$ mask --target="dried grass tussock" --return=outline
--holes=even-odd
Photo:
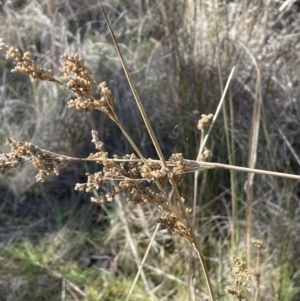
[[[216,300],[206,260],[192,221],[193,210],[186,205],[185,199],[180,193],[178,188],[184,183],[185,175],[211,169],[219,168],[249,173],[255,173],[292,179],[300,180],[298,175],[242,167],[211,162],[207,162],[212,156],[212,152],[205,146],[207,139],[206,133],[210,133],[209,125],[214,123],[217,114],[202,114],[197,126],[201,142],[197,159],[184,158],[182,153],[175,153],[165,159],[138,94],[109,23],[103,10],[109,28],[127,78],[144,121],[148,133],[151,138],[159,159],[145,158],[142,152],[122,123],[118,110],[118,103],[106,82],[98,82],[90,69],[85,65],[83,57],[77,53],[71,55],[64,53],[61,57],[63,65],[59,70],[62,76],[56,76],[52,74],[52,70],[46,70],[33,61],[30,51],[22,53],[16,47],[7,45],[4,40],[0,39],[0,50],[4,53],[6,60],[13,60],[14,68],[10,71],[27,74],[33,82],[38,80],[51,82],[71,92],[73,96],[68,102],[68,107],[81,110],[88,114],[99,112],[103,113],[117,126],[133,148],[135,153],[110,156],[104,149],[104,143],[100,141],[97,130],[91,130],[91,140],[96,151],[85,158],[74,157],[42,149],[32,143],[14,140],[10,138],[6,138],[6,145],[10,148],[9,152],[0,154],[0,171],[4,173],[11,172],[26,162],[31,162],[38,170],[35,181],[44,182],[53,173],[57,176],[70,162],[92,162],[100,166],[100,171],[86,174],[87,179],[85,183],[76,183],[75,190],[92,194],[91,201],[98,204],[102,204],[113,201],[116,196],[122,196],[127,192],[127,201],[135,205],[148,204],[155,206],[160,213],[159,223],[164,225],[173,233],[183,238],[196,253],[201,265],[204,275],[210,300]],[[258,293],[260,285],[259,258],[258,254],[256,273],[251,273],[246,267],[246,263],[236,257],[232,257],[233,264],[232,275],[234,279],[234,286],[228,286],[225,290],[227,294],[238,300],[244,300],[249,281],[254,277],[257,285],[255,299],[258,300]],[[262,249],[262,242],[258,240],[253,240],[253,246],[258,250]],[[223,100],[230,82],[229,79],[221,99]]]

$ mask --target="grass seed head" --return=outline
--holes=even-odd
[[[67,164],[68,160],[56,154],[43,150],[31,143],[16,141],[10,139],[6,139],[6,144],[10,146],[11,152],[0,157],[3,162],[1,167],[4,169],[6,165],[6,170],[10,170],[18,164],[26,160],[31,160],[34,166],[40,170],[36,177],[37,181],[44,181],[51,172],[54,172],[57,176],[61,168],[62,168]],[[11,160],[11,164],[8,164],[9,160]]]
[[[186,239],[191,245],[193,242],[189,228],[181,221],[178,219],[174,213],[170,213],[166,214],[163,214],[163,215],[159,220],[160,223],[164,224],[170,228],[171,232],[180,236]]]
[[[263,248],[263,241],[256,239],[252,238],[251,242],[254,247],[259,250]]]
[[[237,300],[241,300],[245,298],[243,293],[244,289],[248,289],[248,283],[251,279],[251,275],[247,268],[246,267],[246,262],[242,261],[238,258],[234,256],[232,258],[233,265],[232,272],[234,287],[232,286],[227,286],[225,289],[225,293],[229,295],[235,296]]]
[[[28,74],[30,77],[31,81],[33,81],[37,79],[48,81],[56,81],[52,75],[51,74],[51,70],[46,70],[41,67],[34,62],[31,58],[31,53],[28,51],[26,52],[22,55],[18,49],[16,47],[12,46],[10,47],[4,43],[2,39],[0,39],[0,49],[2,50],[6,50],[6,59],[9,60],[14,60],[15,64],[15,68],[10,71],[13,72],[19,72]]]
[[[205,129],[208,125],[210,121],[213,116],[213,114],[209,113],[211,114],[205,115],[207,114],[202,114],[201,117],[201,119],[199,119],[197,127],[200,131],[201,130]]]

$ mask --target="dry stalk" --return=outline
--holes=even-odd
[[[159,223],[156,227],[154,232],[152,236],[146,251],[144,255],[143,260],[142,260],[135,278],[132,284],[129,292],[127,296],[126,301],[129,301],[133,291],[134,287],[136,284],[140,274],[141,274],[143,268],[147,257],[150,251],[152,244],[159,229]]]
[[[256,249],[257,253],[256,260],[256,267],[253,273],[252,272],[255,283],[255,294],[254,301],[258,301],[259,299],[259,295],[261,279],[260,264],[260,252],[263,247],[263,243],[261,240],[255,239],[252,238],[251,243],[252,241],[252,246]]]
[[[260,123],[261,108],[262,104],[261,79],[260,70],[257,63],[255,58],[248,48],[240,42],[239,43],[247,52],[251,58],[255,66],[257,73],[256,88],[253,109],[251,125],[250,139],[251,149],[248,156],[248,168],[255,168],[256,163],[257,159],[257,149],[259,133]],[[254,179],[254,173],[248,173],[246,189],[246,239],[247,267],[249,268],[251,264],[251,243],[252,221],[252,208],[254,193],[253,189]]]
[[[235,67],[233,67],[227,81],[225,88],[223,92],[218,106],[214,115],[210,114],[206,116],[207,115],[203,115],[200,117],[202,117],[199,121],[197,127],[201,132],[201,137],[199,149],[197,157],[197,161],[204,161],[203,156],[205,152],[205,146],[217,118],[224,102],[227,91],[235,70]],[[198,195],[198,185],[199,171],[195,171],[194,184],[194,197],[193,202],[194,206],[193,207],[194,211],[195,211]],[[212,122],[206,135],[204,135],[204,129],[208,126],[208,122],[212,117]]]

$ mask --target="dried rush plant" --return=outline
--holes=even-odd
[[[51,71],[46,70],[34,63],[29,52],[22,54],[17,48],[8,46],[0,39],[0,50],[6,51],[6,59],[14,60],[15,67],[11,72],[20,72],[28,74],[32,80],[52,81],[65,87],[74,94],[75,98],[68,102],[68,106],[83,110],[89,114],[94,110],[98,110],[109,116],[111,120],[117,124],[134,149],[138,157],[134,154],[118,157],[108,158],[108,153],[103,151],[103,143],[99,141],[97,131],[92,131],[92,141],[98,151],[85,158],[76,158],[58,154],[40,148],[31,143],[16,141],[7,138],[6,142],[12,151],[0,155],[0,171],[9,172],[25,161],[31,161],[39,170],[35,180],[43,182],[52,171],[56,174],[68,163],[74,161],[94,161],[103,166],[103,170],[94,174],[87,174],[87,183],[76,184],[75,190],[90,192],[94,190],[98,191],[105,186],[109,186],[107,193],[97,192],[98,197],[92,197],[91,201],[98,203],[111,202],[116,194],[126,191],[130,192],[129,200],[136,204],[151,203],[158,208],[162,215],[158,222],[168,226],[172,231],[185,239],[197,253],[204,269],[211,296],[213,298],[211,286],[206,265],[189,218],[191,211],[184,204],[184,199],[180,196],[177,186],[182,182],[184,174],[203,168],[196,161],[184,160],[181,154],[174,154],[166,162],[156,140],[156,146],[159,150],[160,160],[145,159],[141,152],[122,125],[115,111],[116,100],[112,96],[105,82],[98,84],[88,68],[84,65],[83,60],[78,54],[72,55],[61,55],[65,63],[60,69],[67,82],[64,83],[51,75]],[[177,202],[172,204],[161,183],[164,179],[168,179],[173,187]],[[144,182],[154,182],[159,190],[155,191],[144,185]],[[204,127],[210,119],[204,116],[199,123],[199,127]],[[95,87],[100,93],[100,99],[95,97],[93,91]],[[118,183],[114,186],[111,182]],[[204,154],[210,154],[207,150]],[[206,155],[202,157],[204,161]]]
[[[105,82],[97,83],[89,68],[85,66],[82,58],[79,54],[72,55],[62,54],[64,64],[60,69],[64,76],[65,83],[54,77],[51,72],[40,67],[32,60],[30,52],[22,54],[16,47],[6,45],[0,38],[0,49],[6,52],[6,59],[15,61],[15,68],[11,71],[25,73],[29,75],[32,81],[37,80],[50,81],[63,86],[74,94],[74,98],[68,102],[68,106],[83,110],[89,114],[94,110],[100,111],[107,115],[120,129],[135,150],[136,154],[126,155],[122,157],[114,156],[110,159],[107,152],[103,151],[103,143],[99,141],[97,132],[92,130],[92,140],[97,151],[86,158],[76,158],[58,154],[40,148],[31,143],[16,141],[7,138],[6,142],[12,151],[0,155],[0,172],[8,172],[14,169],[26,161],[31,161],[39,170],[35,180],[43,182],[53,171],[56,175],[68,163],[74,161],[93,161],[102,166],[102,171],[92,174],[87,173],[87,182],[76,185],[75,190],[90,192],[94,191],[97,197],[91,197],[91,201],[98,203],[109,202],[113,201],[114,196],[125,191],[129,192],[128,200],[136,204],[151,203],[162,213],[158,222],[167,226],[173,233],[183,237],[197,254],[203,270],[211,300],[215,300],[206,264],[190,218],[192,210],[186,207],[184,198],[179,194],[178,187],[182,182],[185,174],[209,168],[223,168],[290,178],[299,179],[299,176],[246,168],[216,163],[205,162],[210,156],[210,151],[203,147],[211,128],[206,136],[204,131],[213,115],[203,115],[198,124],[198,128],[201,132],[201,141],[200,152],[196,161],[184,159],[182,154],[173,154],[167,161],[164,157],[133,83],[104,11],[103,11],[116,48],[132,91],[160,160],[146,159],[122,125],[115,110],[117,104]],[[175,202],[171,200],[164,189],[162,183],[166,178],[172,187]],[[150,182],[156,184],[156,189],[152,189],[144,182]],[[105,194],[99,191],[104,187],[108,190]],[[101,97],[96,97],[96,93],[100,93]]]

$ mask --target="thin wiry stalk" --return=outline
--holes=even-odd
[[[204,275],[209,292],[209,293],[211,300],[215,300],[212,287],[208,270],[204,256],[201,250],[201,248],[197,238],[193,229],[193,226],[190,220],[183,203],[182,198],[181,198],[177,187],[175,182],[172,177],[170,180],[171,183],[180,206],[183,214],[187,222],[189,229],[190,227],[190,231],[193,241],[193,245],[191,245],[196,252],[198,256]]]
[[[298,180],[300,179],[300,175],[290,174],[277,172],[264,170],[250,168],[223,164],[219,163],[207,162],[194,162],[199,165],[198,170],[200,170],[206,167],[207,168],[219,168],[223,169],[234,170],[243,172],[259,174],[271,176],[279,177]]]
[[[134,280],[132,284],[129,292],[127,296],[126,301],[129,301],[131,296],[133,292],[133,290],[141,273],[145,262],[147,258],[151,248],[152,244],[157,233],[159,229],[160,224],[157,224],[154,232],[151,238],[146,251],[142,260],[139,267],[138,271]]]
[[[220,111],[223,103],[230,83],[234,73],[235,67],[233,67],[228,78],[225,88],[217,108],[212,120],[212,122],[208,131],[203,140],[198,152],[197,159],[195,160],[199,161],[203,152],[205,146],[212,129]],[[198,193],[198,185],[199,171],[197,171],[195,172],[194,181],[194,196],[193,203],[195,204],[197,203]]]
[[[194,211],[193,218],[193,222],[194,228],[196,225],[196,214],[195,216],[196,211],[198,195],[198,188],[199,172],[196,172],[194,176],[194,190],[193,207],[193,213]],[[203,143],[204,138],[205,134],[205,132],[203,128],[201,128],[200,133],[201,131],[201,136],[200,140],[199,149],[200,149]],[[198,155],[199,157],[199,154]]]
[[[230,188],[231,192],[232,218],[231,242],[233,248],[236,244],[237,239],[236,234],[237,207],[236,183],[235,171],[230,170],[230,184],[231,182]],[[217,16],[218,6],[218,1],[213,1],[214,13],[214,23],[217,27],[216,32],[216,38],[217,60],[218,74],[221,96],[224,92],[224,86],[222,76],[222,65],[220,53],[219,27],[219,20]],[[226,106],[226,102],[224,100],[223,105],[223,121],[225,134],[226,144],[229,162],[230,165],[234,165],[233,155],[231,156],[233,148],[231,146],[229,130],[228,125],[228,119]],[[231,115],[232,121],[233,122],[234,115]]]
[[[255,58],[250,51],[243,43],[239,42],[239,43],[247,52],[251,58],[255,66],[257,73],[256,87],[252,117],[251,125],[250,140],[251,148],[249,153],[248,162],[248,168],[255,168],[256,161],[257,157],[257,152],[258,140],[260,124],[260,119],[262,100],[261,76],[259,68]],[[248,173],[247,182],[247,189],[246,196],[247,194],[246,203],[246,248],[247,266],[249,270],[251,263],[251,243],[252,213],[253,193],[253,189],[254,173]]]
[[[163,163],[166,168],[165,160],[162,151],[158,142],[146,113],[143,105],[141,101],[136,88],[129,72],[126,64],[119,47],[108,19],[106,15],[105,11],[101,3],[100,4],[101,8],[107,24],[112,37],[113,41],[114,44],[118,54],[123,68],[127,79],[137,104],[146,126],[149,134],[152,140],[154,146],[160,159]]]
[[[135,245],[130,232],[126,218],[124,214],[124,210],[122,206],[122,203],[119,197],[120,196],[116,196],[116,202],[119,209],[118,211],[119,215],[120,218],[124,226],[127,239],[128,242],[137,267],[139,267],[142,265]],[[146,290],[149,292],[151,291],[148,283],[147,278],[144,272],[145,271],[141,271],[141,277]]]
[[[290,142],[289,142],[287,138],[284,134],[280,128],[279,127],[278,131],[282,137],[289,150],[290,150],[293,156],[297,162],[300,167],[300,159],[295,150],[292,146]]]
[[[260,252],[263,246],[263,242],[260,240],[256,239],[252,239],[252,241],[251,241],[253,246],[256,250],[257,251],[256,262],[256,268],[253,274],[254,275],[255,287],[255,292],[254,301],[258,301],[259,300],[260,286],[260,280],[261,276],[260,269]]]
[[[212,162],[201,162],[193,160],[184,159],[183,161],[189,164],[189,168],[183,171],[174,172],[174,176],[175,175],[185,174],[200,171],[204,169],[222,169],[233,170],[241,172],[260,174],[262,175],[279,177],[289,179],[300,180],[300,175],[284,173],[265,170],[255,169],[244,167]],[[50,154],[57,159],[63,159],[67,162],[83,161],[94,162],[98,162],[100,158],[85,158],[71,157],[41,149],[39,149],[42,153]],[[115,158],[111,158],[106,161],[119,163],[132,162],[143,162],[143,159],[133,159]],[[146,163],[153,163],[162,164],[160,160],[146,159]],[[169,161],[166,161],[167,166],[170,168],[174,167],[173,163]],[[24,157],[24,161],[31,161],[34,157]],[[144,179],[132,179],[128,178],[128,180],[140,181],[144,181]],[[5,164],[9,165],[12,162],[7,161]]]
[[[225,86],[224,93],[223,93],[217,108],[212,120],[212,122],[206,135],[198,153],[197,160],[198,161],[203,151],[209,136],[211,132],[215,122],[221,109],[222,105],[223,102],[228,89],[235,70],[235,66],[234,66],[231,71],[228,78]]]

